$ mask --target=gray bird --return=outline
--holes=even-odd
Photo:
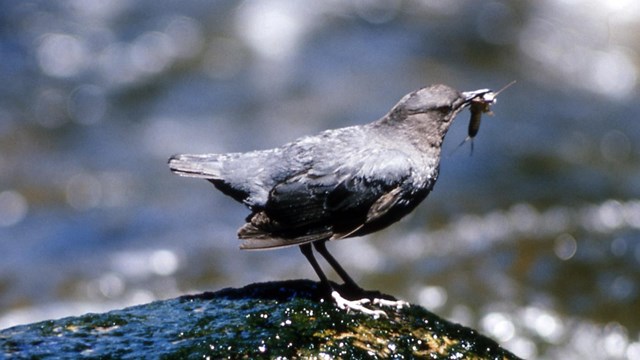
[[[487,104],[486,108],[495,102],[495,93],[485,89],[462,93],[444,85],[432,85],[407,94],[382,118],[369,124],[324,131],[317,135],[303,137],[277,148],[243,153],[188,155],[174,155],[169,160],[170,169],[178,175],[206,179],[225,194],[246,205],[252,211],[238,232],[242,249],[270,249],[298,245],[324,284],[330,287],[329,282],[313,255],[312,246],[324,257],[350,288],[360,289],[325,248],[325,241],[365,235],[387,227],[412,211],[431,191],[438,177],[441,148],[444,137],[456,115],[473,102]]]

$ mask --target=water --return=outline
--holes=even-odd
[[[368,122],[379,118],[407,92],[438,81],[462,90],[501,87],[515,79],[518,83],[500,95],[493,117],[485,116],[471,157],[467,146],[454,150],[466,135],[468,113],[460,114],[446,141],[439,182],[424,204],[403,222],[372,236],[330,244],[331,249],[363,287],[379,289],[424,306],[443,316],[479,329],[524,358],[640,358],[640,266],[640,198],[638,72],[640,5],[631,1],[523,2],[516,4],[496,1],[301,3],[292,1],[190,2],[158,5],[152,1],[7,2],[2,5],[0,39],[0,213],[0,328],[51,318],[117,308],[163,298],[261,281],[316,277],[297,249],[263,252],[239,252],[234,232],[248,212],[204,182],[171,176],[165,163],[172,153],[244,151],[271,147],[324,129]]]

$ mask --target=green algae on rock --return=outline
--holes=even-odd
[[[383,307],[388,316],[377,318],[367,315],[338,309],[333,303],[321,299],[317,283],[304,280],[253,284],[240,289],[228,289],[155,302],[100,314],[91,314],[18,326],[0,331],[0,357],[13,358],[70,358],[79,356],[101,358],[290,358],[355,358],[518,359],[515,355],[501,348],[497,343],[473,330],[442,319],[419,306],[414,305],[400,309]]]

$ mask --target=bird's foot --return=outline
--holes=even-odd
[[[409,307],[410,305],[409,303],[403,300],[391,300],[380,298],[374,298],[372,302],[373,304],[383,306],[390,307],[394,307],[397,309],[401,309],[405,307]]]
[[[331,296],[334,300],[337,306],[341,309],[345,310],[350,311],[350,310],[359,311],[365,314],[372,315],[376,320],[381,316],[387,317],[386,311],[370,309],[363,305],[372,302],[370,298],[365,298],[357,300],[348,300],[341,296],[336,290],[331,292]],[[374,304],[378,300],[383,300],[381,299],[374,299]]]

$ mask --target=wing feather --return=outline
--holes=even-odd
[[[400,203],[402,198],[407,195],[412,184],[405,184],[411,176],[414,166],[409,157],[401,151],[393,151],[379,152],[373,151],[364,156],[360,156],[357,161],[345,161],[349,166],[342,165],[332,169],[328,168],[325,163],[317,162],[305,171],[290,177],[274,186],[263,209],[254,212],[238,233],[243,242],[242,248],[266,248],[295,245],[322,239],[338,239],[352,236],[361,232],[364,227],[373,222],[383,222],[386,216]],[[390,223],[398,219],[394,218]]]

